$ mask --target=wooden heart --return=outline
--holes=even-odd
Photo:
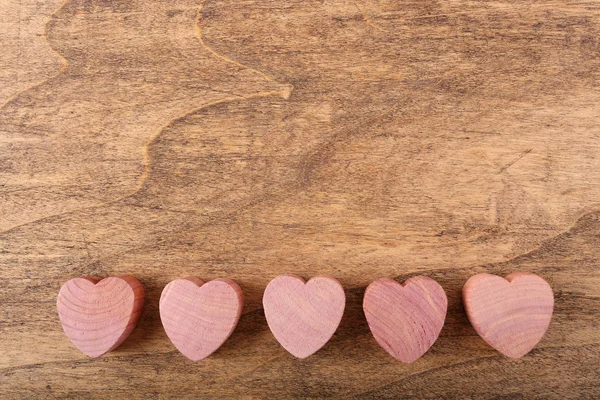
[[[367,287],[363,301],[363,309],[372,334],[381,347],[396,359],[406,363],[413,362],[422,356],[433,344],[437,339],[444,324],[447,308],[447,299],[443,289],[435,280],[422,276],[417,276],[409,279],[402,285],[394,280],[386,278],[375,281]]]
[[[463,288],[463,301],[469,320],[479,335],[490,345],[508,357],[515,358],[522,357],[535,347],[545,333],[549,325],[553,311],[554,299],[553,292],[549,284],[542,278],[533,274],[516,272],[509,275],[505,278],[485,273],[472,276],[465,284]]]
[[[234,330],[241,315],[243,304],[243,294],[241,288],[231,279],[216,279],[206,283],[197,278],[188,277],[170,282],[164,289],[161,296],[159,305],[162,324],[170,340],[181,353],[192,361],[199,361],[209,356],[215,351],[227,340]]]
[[[118,347],[129,335],[135,327],[141,314],[144,300],[144,289],[142,285],[135,277],[128,275],[123,275],[101,279],[97,277],[86,277],[71,279],[62,286],[59,292],[57,302],[57,309],[64,332],[78,349],[89,357],[98,357]]]
[[[336,279],[325,277],[315,277],[306,282],[300,277],[293,275],[281,275],[270,282],[264,291],[263,304],[266,318],[273,335],[286,350],[296,357],[305,358],[316,352],[328,342],[338,327],[344,312],[345,304],[345,294],[341,285]]]

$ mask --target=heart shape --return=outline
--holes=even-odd
[[[214,352],[227,340],[234,330],[240,318],[243,306],[243,294],[241,288],[231,279],[216,279],[205,283],[196,277],[188,277],[170,282],[163,290],[159,303],[161,321],[169,339],[182,354],[192,361],[199,361],[209,356]]]
[[[266,288],[263,297],[263,304],[266,318],[270,329],[277,340],[285,349],[297,358],[306,358],[317,351],[326,344],[335,332],[342,318],[345,306],[345,294],[342,286],[337,280],[327,277],[314,277],[307,282],[295,275],[281,275],[271,281]]]
[[[98,357],[118,347],[129,335],[135,327],[140,317],[144,300],[144,289],[141,283],[134,277],[130,275],[122,275],[103,279],[96,277],[84,277],[72,279],[65,283],[60,289],[57,300],[57,309],[64,332],[78,349],[89,357]]]
[[[468,317],[475,330],[487,343],[505,355],[511,358],[519,358],[531,351],[544,335],[549,325],[553,311],[554,299],[552,288],[546,281],[537,275],[517,272],[509,275],[504,278],[494,275],[485,273],[472,276],[465,284],[463,288],[463,300]]]
[[[413,362],[422,356],[433,344],[437,339],[444,324],[447,308],[447,298],[443,289],[435,280],[420,275],[409,279],[402,285],[394,280],[388,278],[380,279],[371,283],[366,289],[363,301],[363,309],[372,334],[380,346],[396,359],[406,363]]]

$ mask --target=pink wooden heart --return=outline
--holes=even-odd
[[[363,309],[372,334],[381,347],[398,360],[407,363],[413,362],[422,356],[433,344],[437,339],[444,324],[447,308],[447,299],[443,289],[435,280],[422,276],[417,276],[409,279],[402,285],[394,280],[386,278],[375,281],[367,287],[363,301]]]
[[[270,282],[264,291],[263,304],[266,318],[269,326],[275,337],[286,350],[296,357],[305,358],[316,352],[329,341],[339,325],[345,308],[345,294],[341,285],[336,279],[325,277],[315,277],[306,282],[300,277],[293,275],[281,275]]]
[[[74,345],[82,352],[90,357],[98,357],[118,347],[129,335],[135,327],[140,317],[144,300],[144,288],[137,279],[129,275],[124,275],[107,278],[102,280],[97,277],[86,277],[71,279],[62,286],[58,294],[57,305],[58,314],[64,331]]]
[[[549,325],[553,311],[554,299],[553,292],[549,284],[542,278],[533,274],[516,272],[509,275],[505,278],[494,275],[484,273],[473,276],[466,282],[463,288],[463,300],[469,320],[479,335],[490,345],[508,357],[515,358],[522,357],[535,347],[545,333]]]
[[[243,294],[241,288],[231,279],[216,279],[206,283],[194,277],[188,277],[170,282],[163,290],[159,303],[161,321],[168,336],[177,349],[185,356],[193,361],[199,361],[209,356],[215,351],[227,340],[234,330],[241,315],[243,304]]]

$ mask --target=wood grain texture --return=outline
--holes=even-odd
[[[370,284],[366,289],[363,301],[363,309],[372,334],[381,347],[396,359],[406,363],[412,363],[425,354],[437,339],[444,324],[447,310],[447,298],[443,289],[435,280],[422,276],[409,278],[403,285],[389,278],[380,279]]]
[[[205,283],[198,278],[188,277],[170,282],[162,292],[159,305],[161,322],[170,340],[180,352],[192,361],[199,361],[209,356],[215,351],[227,340],[234,330],[242,313],[243,303],[243,294],[241,289],[233,280],[221,278]]]
[[[306,282],[300,277],[290,274],[275,277],[267,286],[263,296],[263,304],[265,316],[270,329],[277,340],[285,349],[297,358],[305,358],[313,354],[323,347],[331,338],[337,329],[344,313],[346,299],[343,288],[339,282],[333,278],[327,277],[314,277]]]
[[[48,43],[44,28],[53,14],[61,4],[61,0],[50,0],[42,2],[31,0],[3,0],[0,5],[0,55],[0,106],[3,106],[21,92],[35,86],[60,73],[67,64],[65,59],[54,51]]]
[[[467,316],[478,334],[489,344],[508,357],[515,358],[520,358],[533,349],[543,337],[551,321],[554,304],[554,297],[552,289],[544,279],[533,274],[516,272],[510,274],[505,278],[489,274],[479,274],[472,277],[466,282],[463,288],[463,302]]]
[[[72,278],[61,287],[57,300],[57,311],[65,334],[78,349],[87,356],[95,358],[115,349],[124,342],[134,329],[141,315],[144,301],[144,288],[136,278],[130,275],[124,275],[102,279],[95,277]]]
[[[0,391],[5,398],[134,398],[263,397],[464,398],[530,397],[563,399],[599,397],[600,331],[598,316],[600,293],[600,119],[600,2],[542,0],[309,1],[155,0],[66,0],[62,3],[2,1],[0,51],[3,77],[29,77],[1,94],[0,125]],[[461,305],[461,287],[471,275],[484,272],[504,276],[516,270],[542,275],[555,290],[555,309],[550,329],[540,345],[520,360],[508,360],[477,336]],[[110,276],[133,273],[147,289],[141,321],[127,341],[103,358],[91,361],[65,340],[55,308],[57,290],[70,278],[89,275]],[[442,285],[448,297],[447,320],[438,340],[425,357],[407,366],[394,360],[373,340],[361,307],[365,287],[380,276],[404,281],[416,275],[427,275]],[[158,310],[161,291],[171,280],[192,275],[208,280],[224,276],[235,280],[245,292],[244,312],[231,338],[202,363],[191,363],[172,346],[161,325]],[[291,356],[274,339],[263,316],[262,293],[270,280],[288,271],[306,277],[325,275],[336,277],[346,290],[347,306],[339,328],[324,349],[302,361]]]

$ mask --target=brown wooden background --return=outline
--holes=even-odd
[[[176,0],[0,0],[0,393],[2,398],[165,398],[169,397],[344,398],[600,398],[600,1],[539,0],[358,0],[290,1]],[[556,294],[555,316],[542,343],[523,359],[511,362],[486,345],[469,325],[460,301],[461,286],[472,273],[489,272],[504,275],[514,271],[536,272],[549,281]],[[63,336],[55,309],[56,293],[64,281],[81,275],[106,275],[134,273],[148,289],[144,313],[135,332],[118,350],[99,360],[86,359]],[[375,344],[361,311],[362,293],[370,281],[383,277],[407,278],[419,273],[438,279],[449,295],[449,312],[442,334],[429,353],[411,366],[396,362]],[[201,363],[190,363],[172,347],[160,325],[157,306],[161,290],[170,280],[191,274],[206,280],[224,276],[237,280],[246,295],[245,311],[234,334],[216,354]],[[347,310],[337,334],[319,353],[305,360],[292,359],[270,335],[261,307],[262,291],[271,278],[288,271],[307,277],[325,273],[339,278],[347,290]]]

